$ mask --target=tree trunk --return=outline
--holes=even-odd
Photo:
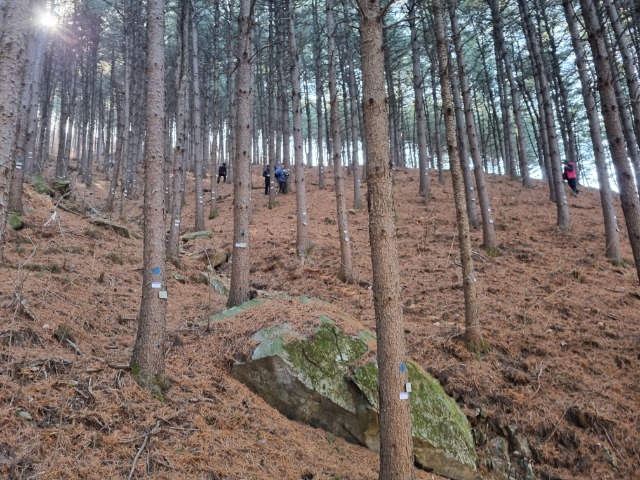
[[[415,118],[417,134],[418,152],[419,180],[419,187],[418,194],[428,200],[430,199],[429,165],[430,161],[427,146],[426,124],[423,87],[423,77],[420,59],[420,45],[418,39],[415,18],[415,10],[416,0],[411,0],[409,5],[408,20],[410,29],[412,57],[412,65],[413,83],[415,102]]]
[[[561,70],[560,61],[553,32],[553,25],[550,24],[544,3],[537,2],[535,6],[537,11],[537,16],[541,18],[545,26],[545,31],[549,48],[551,62],[552,76],[556,89],[555,102],[559,124],[563,138],[563,144],[566,159],[578,165],[578,155],[574,129],[572,123],[572,116],[570,112],[569,98]]]
[[[601,129],[597,109],[595,95],[591,87],[592,84],[589,67],[583,45],[583,41],[578,31],[576,15],[570,0],[563,0],[563,6],[576,58],[576,64],[580,80],[582,97],[584,102],[593,147],[594,161],[598,178],[600,197],[604,219],[605,237],[605,257],[615,261],[620,261],[620,240],[617,225],[616,213],[608,176]]]
[[[236,129],[234,196],[234,210],[233,255],[230,290],[227,305],[229,307],[237,306],[249,299],[250,290],[249,279],[250,267],[249,244],[249,212],[251,200],[250,150],[252,134],[251,129],[251,114],[253,99],[251,80],[251,27],[252,23],[251,14],[251,0],[241,0],[238,21],[238,42],[236,54],[237,61],[236,72],[237,102]]]
[[[211,125],[212,137],[210,153],[211,159],[211,165],[210,200],[209,219],[214,219],[218,217],[217,198],[217,189],[218,179],[217,174],[218,168],[221,163],[219,158],[218,145],[218,124],[220,116],[217,110],[219,100],[218,95],[218,78],[214,76],[213,85],[213,91],[212,95],[213,99],[213,115]]]
[[[0,5],[0,23],[3,27],[3,35],[0,35],[0,179],[0,260],[3,259],[4,240],[8,214],[8,197],[14,164],[13,152],[17,125],[17,119],[23,71],[26,59],[27,39],[26,25],[23,20],[30,17],[30,11],[33,5],[31,0],[8,0]]]
[[[466,68],[459,27],[454,2],[450,7],[450,13],[454,45],[458,64],[458,74],[460,83],[460,87],[464,106],[464,113],[466,124],[466,131],[469,142],[469,148],[474,167],[474,172],[480,207],[483,227],[483,247],[486,249],[495,249],[497,244],[488,191],[486,185],[485,173],[482,164],[480,149],[477,138],[474,117],[471,105],[471,101],[470,88],[466,72]]]
[[[353,185],[354,194],[353,199],[353,209],[358,210],[362,208],[361,172],[360,167],[359,155],[358,134],[359,130],[358,123],[358,96],[355,73],[355,67],[353,59],[353,54],[351,48],[349,48],[347,57],[348,69],[348,81],[350,104],[350,114],[349,119],[351,130]]]
[[[436,164],[438,171],[438,181],[441,186],[445,184],[442,157],[442,150],[440,134],[441,134],[441,109],[438,108],[437,93],[437,77],[436,56],[435,52],[432,56],[430,64],[431,66],[431,84],[434,119],[434,139],[436,160]]]
[[[95,151],[94,146],[96,115],[97,103],[96,82],[98,63],[98,49],[100,41],[101,21],[99,15],[93,14],[86,19],[90,26],[91,38],[91,48],[89,56],[87,68],[88,74],[87,85],[89,104],[86,110],[88,114],[88,126],[86,147],[86,158],[85,169],[83,173],[83,182],[88,189],[93,185],[93,177],[94,159]]]
[[[640,186],[640,151],[633,132],[633,121],[626,105],[628,96],[623,90],[618,72],[619,68],[618,62],[616,57],[613,53],[610,57],[610,62],[613,74],[612,82],[618,105],[618,111],[623,131],[623,135],[626,142],[628,156],[635,173],[636,186]],[[608,36],[604,36],[605,47],[608,51],[613,52],[613,49],[609,40]],[[603,26],[604,22],[602,17],[600,21]]]
[[[321,36],[319,22],[319,13],[317,0],[313,0],[312,5],[312,9],[314,25],[314,54],[315,76],[316,111],[317,127],[318,184],[318,188],[321,190],[325,189],[324,161],[323,136],[323,92],[322,53]]]
[[[66,144],[67,134],[67,127],[69,123],[71,102],[71,91],[73,88],[73,76],[71,71],[74,67],[72,62],[70,49],[65,45],[63,45],[61,54],[62,58],[60,86],[60,114],[58,136],[58,146],[56,162],[56,178],[61,179],[67,178],[69,158],[66,155]]]
[[[482,337],[478,318],[477,295],[477,288],[473,262],[468,219],[467,220],[463,180],[458,155],[456,137],[455,115],[450,80],[450,65],[446,41],[441,0],[434,0],[434,27],[436,38],[440,79],[447,143],[454,194],[462,269],[464,295],[465,299],[465,342],[468,349],[474,352],[482,351],[484,347],[484,342]]]
[[[612,82],[612,72],[610,62],[611,53],[607,50],[604,38],[605,34],[599,20],[592,0],[580,0],[585,27],[595,63],[598,90],[600,94],[602,114],[610,150],[620,189],[620,197],[629,239],[631,245],[638,277],[640,278],[640,207],[637,189],[632,174],[627,155],[615,91]]]
[[[363,87],[363,110],[368,161],[367,168],[369,223],[373,277],[373,288],[376,323],[378,369],[378,390],[380,406],[380,480],[405,480],[414,479],[410,408],[409,401],[401,396],[408,381],[400,280],[398,265],[397,238],[393,197],[391,158],[389,149],[387,99],[385,88],[382,19],[383,12],[375,1],[359,0]]]
[[[308,253],[309,247],[309,235],[306,190],[303,144],[300,73],[300,59],[297,45],[294,16],[293,0],[288,0],[289,36],[291,60],[293,126],[296,194],[297,218],[297,253],[303,266]]]
[[[346,203],[341,152],[342,148],[341,143],[340,124],[338,107],[335,64],[337,51],[335,45],[335,28],[333,14],[333,0],[326,0],[326,12],[328,47],[328,79],[329,85],[331,126],[332,134],[332,142],[334,146],[333,161],[335,192],[336,198],[338,235],[340,243],[340,266],[339,279],[352,284],[355,280],[353,268],[352,253],[348,228],[348,217]]]
[[[27,44],[26,57],[22,73],[21,90],[18,91],[20,99],[19,105],[16,117],[16,130],[13,153],[13,159],[14,165],[10,188],[8,203],[8,207],[9,211],[23,215],[23,204],[22,200],[24,171],[27,166],[26,155],[26,151],[28,120],[30,115],[31,98],[37,60],[36,55],[38,48],[38,41],[34,31],[31,29],[27,36]]]
[[[524,187],[528,188],[532,186],[529,170],[528,161],[528,156],[525,141],[526,132],[523,119],[522,119],[520,94],[514,74],[512,64],[512,60],[506,47],[503,32],[503,25],[498,6],[498,0],[489,0],[491,11],[493,27],[493,33],[496,44],[496,50],[500,53],[509,82],[511,96],[517,133],[517,137],[519,160],[521,174]]]
[[[454,112],[456,132],[456,139],[458,148],[457,157],[461,171],[463,182],[468,220],[470,227],[474,229],[479,226],[479,222],[477,212],[474,185],[469,166],[467,138],[463,108],[459,85],[459,80],[455,73],[456,71],[453,64],[452,58],[449,52],[448,64],[452,67],[447,69],[450,76],[450,81]],[[453,160],[450,156],[449,163],[451,164]]]
[[[526,0],[518,0],[521,17],[525,27],[525,34],[529,51],[530,51],[534,68],[534,75],[538,78],[543,110],[541,120],[546,129],[546,137],[548,141],[550,163],[555,194],[557,213],[557,225],[561,231],[569,231],[571,223],[561,173],[561,164],[555,127],[555,123],[545,65],[540,50],[536,35],[533,29],[533,25]]]
[[[506,64],[499,52],[497,42],[494,42],[494,48],[496,60],[496,74],[498,93],[500,104],[502,127],[501,131],[503,138],[502,148],[504,153],[503,158],[505,175],[509,175],[511,178],[515,178],[516,174],[514,157],[515,151],[513,133],[512,131],[509,98],[507,91],[505,78],[506,72]]]
[[[146,105],[145,167],[143,272],[142,298],[137,333],[130,364],[139,382],[161,392],[166,388],[164,376],[164,360],[167,296],[167,289],[165,255],[165,237],[163,175],[164,152],[165,94],[164,76],[165,72],[164,51],[164,25],[163,0],[148,0],[148,18],[147,63],[146,74],[148,83]]]
[[[174,153],[173,180],[171,195],[171,218],[167,243],[167,259],[176,265],[178,261],[179,251],[179,241],[181,221],[181,212],[183,201],[183,194],[185,182],[185,154],[187,143],[188,91],[190,57],[189,56],[189,46],[191,42],[188,9],[188,0],[181,0],[180,5],[179,36],[180,46],[178,67],[176,71],[177,95],[176,120],[176,137]]]
[[[35,156],[35,160],[33,164],[32,174],[36,174],[41,172],[43,167],[49,158],[51,129],[52,129],[51,118],[54,88],[52,60],[53,56],[51,50],[46,53],[46,55],[43,78],[44,90],[41,101],[40,120],[39,131]]]
[[[634,68],[634,56],[630,49],[626,31],[623,26],[615,4],[612,0],[604,0],[612,27],[615,34],[615,39],[621,55],[622,63],[629,92],[629,100],[633,117],[633,128],[636,138],[636,143],[640,145],[640,65],[636,57],[636,64]],[[640,5],[636,8],[640,11]]]
[[[196,196],[195,219],[195,227],[196,231],[201,231],[205,229],[204,212],[204,206],[203,177],[204,173],[202,139],[203,135],[202,130],[202,118],[201,99],[200,76],[199,72],[197,27],[195,23],[195,7],[194,0],[190,0],[189,13],[190,17],[191,39],[192,49],[191,53],[192,57],[193,107],[193,114],[194,122],[193,129],[194,133],[193,138],[193,148],[195,160],[195,192]]]

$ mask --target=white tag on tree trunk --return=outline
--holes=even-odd
[[[400,395],[400,400],[408,400],[409,396],[410,395],[406,392],[401,392]]]
[[[407,382],[405,385],[405,390],[408,394],[409,393],[413,390],[412,389],[411,383]]]
[[[167,291],[159,291],[159,298],[162,299],[166,299],[168,298],[168,294]]]
[[[160,289],[161,287],[161,283],[159,282],[153,282],[151,286],[152,289]]]
[[[247,247],[247,243],[239,242],[240,243],[236,243],[235,246],[237,248],[245,248]]]

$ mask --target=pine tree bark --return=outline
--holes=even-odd
[[[455,137],[457,142],[458,152],[457,156],[462,176],[465,196],[468,221],[470,227],[474,229],[479,226],[476,204],[474,183],[469,166],[468,144],[467,139],[464,115],[458,77],[456,75],[456,70],[453,65],[452,57],[449,51],[448,64],[452,66],[448,70],[450,77],[451,90],[454,110],[456,133]]]
[[[619,184],[621,202],[638,277],[640,278],[640,203],[637,190],[628,160],[627,151],[622,128],[615,91],[613,85],[613,73],[611,69],[610,60],[611,52],[607,49],[604,37],[605,35],[592,0],[580,0],[583,18],[596,69],[597,85],[601,101],[601,109],[610,151]]]
[[[358,123],[358,94],[355,75],[355,68],[352,51],[350,48],[347,55],[348,73],[348,82],[350,105],[350,113],[349,120],[351,128],[352,159],[353,181],[353,209],[358,210],[362,208],[361,169],[360,168],[358,137],[359,130]]]
[[[523,186],[529,188],[532,186],[528,163],[528,155],[525,141],[526,133],[521,111],[521,99],[514,73],[510,56],[505,43],[503,31],[504,29],[498,6],[498,0],[489,0],[493,26],[493,33],[496,45],[496,49],[499,53],[503,63],[509,83],[514,116],[514,121],[516,126],[520,172],[522,178]]]
[[[54,88],[52,59],[53,59],[52,49],[45,53],[44,71],[42,82],[44,87],[42,97],[38,99],[40,102],[40,109],[36,108],[36,112],[40,110],[40,118],[35,150],[35,159],[32,166],[31,174],[37,174],[41,172],[44,165],[49,160],[51,128],[51,118]]]
[[[323,136],[323,81],[321,36],[319,22],[319,13],[317,0],[313,0],[312,5],[314,32],[314,42],[313,46],[314,50],[315,89],[316,103],[317,142],[318,174],[318,188],[321,190],[325,189],[324,159]]]
[[[13,153],[16,135],[17,119],[23,71],[25,65],[27,44],[27,35],[24,19],[29,17],[33,4],[31,0],[7,0],[0,5],[0,23],[2,31],[0,37],[0,183],[0,260],[3,260],[3,251],[8,212],[8,198],[12,173],[15,167]]]
[[[193,129],[194,133],[193,138],[193,149],[195,161],[195,192],[196,196],[195,217],[195,227],[196,231],[203,231],[205,228],[204,213],[204,191],[203,183],[204,169],[202,141],[203,136],[202,129],[202,119],[201,96],[198,51],[198,43],[197,26],[195,22],[195,5],[193,0],[190,0],[189,8],[191,35],[192,74],[193,90],[193,114],[194,122]]]
[[[336,70],[335,65],[337,53],[335,45],[335,28],[333,12],[333,0],[326,0],[326,13],[328,48],[328,77],[330,101],[330,112],[332,136],[332,142],[334,146],[333,155],[333,162],[337,217],[338,234],[340,245],[340,266],[339,279],[352,284],[355,280],[353,268],[352,253],[348,225],[348,217],[346,205],[344,180],[341,153],[342,149],[336,80]]]
[[[308,206],[307,207],[305,172],[304,160],[302,126],[301,89],[300,74],[300,57],[297,44],[294,16],[293,0],[288,0],[289,38],[291,61],[292,101],[295,178],[297,215],[297,237],[296,241],[297,253],[302,265],[304,265],[309,249]]]
[[[518,0],[521,17],[525,27],[525,35],[534,67],[534,74],[538,79],[543,110],[541,119],[546,129],[546,137],[548,142],[550,163],[555,195],[557,214],[557,225],[561,231],[568,231],[571,225],[569,212],[561,174],[561,162],[559,152],[552,104],[545,66],[535,32],[526,0]]]
[[[27,166],[26,153],[27,131],[30,112],[32,90],[37,60],[35,55],[39,44],[32,27],[28,34],[26,56],[24,66],[22,73],[23,77],[21,83],[20,100],[16,118],[16,132],[13,153],[13,157],[14,167],[10,187],[8,207],[9,211],[23,215],[23,204],[22,200],[24,171]]]
[[[456,136],[455,111],[450,80],[450,66],[444,26],[442,0],[434,0],[434,27],[437,45],[441,92],[448,153],[450,161],[450,168],[453,185],[462,269],[463,286],[465,301],[465,341],[467,348],[471,351],[477,352],[484,349],[484,342],[482,337],[478,318],[477,295],[477,289],[471,245],[469,224],[466,212],[466,202],[457,146]]]
[[[590,76],[590,70],[583,45],[583,41],[579,33],[577,24],[578,20],[570,0],[562,0],[563,7],[576,59],[576,64],[580,80],[582,97],[585,107],[593,149],[594,159],[599,186],[600,197],[604,220],[605,238],[605,257],[615,261],[620,261],[620,241],[614,204],[608,175],[601,129],[597,109],[595,95],[591,87],[592,83]]]
[[[426,124],[423,85],[423,77],[420,59],[420,50],[415,19],[416,1],[411,0],[409,4],[408,19],[411,37],[412,65],[413,83],[415,103],[415,118],[417,134],[418,150],[419,185],[418,194],[428,200],[430,199],[429,165],[430,161],[427,146]]]
[[[177,265],[179,252],[179,241],[181,221],[181,213],[183,202],[183,194],[185,182],[185,153],[187,145],[188,92],[189,72],[189,44],[191,44],[188,9],[188,0],[181,0],[180,5],[179,37],[180,45],[178,68],[176,72],[177,94],[176,121],[176,138],[174,151],[173,182],[171,192],[171,204],[169,232],[167,243],[167,259]]]
[[[619,64],[616,56],[613,53],[610,57],[611,68],[613,73],[612,82],[618,105],[618,111],[627,148],[627,153],[632,166],[635,173],[636,185],[640,185],[640,148],[637,144],[633,129],[633,120],[627,106],[628,93],[623,90],[619,73]],[[610,53],[614,51],[608,36],[604,36],[605,47]],[[604,14],[600,19],[601,25],[604,25]],[[601,10],[597,7],[598,14],[601,15]]]
[[[629,101],[633,117],[633,128],[636,138],[636,143],[640,145],[640,65],[637,58],[636,58],[634,67],[634,57],[629,46],[628,36],[622,23],[616,5],[612,0],[604,0],[604,4],[606,5],[609,19],[611,23],[615,36],[615,40],[620,53],[629,95]],[[640,11],[640,6],[638,6],[638,11]]]
[[[166,387],[164,376],[164,358],[167,299],[163,297],[167,290],[165,255],[164,191],[163,178],[164,148],[165,98],[164,21],[163,0],[148,0],[147,41],[147,64],[146,73],[148,82],[146,104],[145,173],[144,214],[143,278],[141,307],[135,344],[131,360],[132,371],[138,377],[138,381],[161,391]]]
[[[238,21],[238,41],[236,53],[237,62],[236,71],[237,102],[236,131],[234,194],[234,210],[233,255],[230,290],[227,305],[229,307],[237,306],[250,299],[249,276],[250,271],[249,226],[249,214],[251,199],[250,153],[252,133],[251,128],[251,114],[253,99],[253,92],[251,82],[251,37],[252,19],[251,0],[241,0]]]
[[[367,169],[369,224],[373,278],[374,307],[376,316],[377,352],[379,373],[378,388],[380,407],[380,480],[406,480],[414,478],[410,410],[409,401],[401,398],[400,393],[404,391],[408,380],[399,270],[398,265],[397,238],[393,197],[391,157],[389,148],[387,102],[385,87],[383,34],[382,30],[384,10],[378,7],[378,1],[360,0],[358,4],[359,9],[363,83],[363,111],[368,160]]]
[[[213,112],[211,125],[212,137],[210,152],[210,160],[211,164],[210,171],[211,180],[210,185],[210,190],[209,219],[214,219],[218,217],[217,196],[217,191],[218,179],[217,175],[219,166],[222,162],[219,161],[218,146],[218,129],[219,115],[217,111],[217,105],[219,101],[218,94],[219,85],[217,75],[213,80],[212,94],[213,102]]]
[[[60,53],[61,57],[60,90],[60,114],[58,130],[58,143],[55,174],[56,178],[61,179],[67,178],[69,158],[66,155],[66,140],[69,135],[67,135],[67,128],[69,124],[71,103],[71,92],[73,88],[74,77],[72,73],[73,65],[70,49],[66,44],[61,47],[62,52]]]
[[[488,193],[479,144],[477,138],[475,122],[471,104],[471,98],[469,82],[466,72],[466,68],[460,33],[460,28],[458,24],[455,8],[455,3],[451,3],[449,11],[450,13],[454,46],[456,53],[459,79],[464,108],[464,114],[466,125],[466,133],[468,137],[470,153],[474,167],[474,173],[481,213],[483,232],[483,247],[487,249],[495,249],[497,246],[497,242],[491,210],[491,206]]]
[[[509,97],[507,90],[505,78],[506,74],[506,63],[498,50],[498,43],[494,41],[494,49],[496,61],[496,73],[498,96],[500,104],[501,116],[502,147],[505,175],[509,175],[511,178],[515,178],[516,174],[514,157],[515,153],[514,142],[511,120]]]

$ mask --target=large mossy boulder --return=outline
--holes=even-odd
[[[311,330],[308,321],[297,319],[269,325],[254,332],[251,338],[254,346],[249,360],[234,365],[231,373],[287,417],[327,430],[352,442],[379,450],[378,391],[378,371],[375,353],[375,336],[358,325],[356,320],[349,318],[350,326],[348,335],[337,323],[344,324],[346,315],[326,311],[318,301],[317,317]],[[412,361],[407,363],[411,386],[410,400],[415,461],[422,468],[455,480],[471,480],[476,478],[476,455],[469,423],[455,402],[446,395],[440,384]],[[211,321],[222,321],[270,301],[264,300],[256,303],[246,304],[212,318]],[[339,317],[338,323],[330,316]]]

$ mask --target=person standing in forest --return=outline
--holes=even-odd
[[[286,194],[286,179],[284,170],[281,166],[277,165],[275,171],[275,175],[279,185],[279,193]]]
[[[218,172],[217,182],[215,183],[219,183],[222,176],[224,184],[226,181],[227,176],[227,172],[226,163],[221,163],[223,164],[219,167]]]
[[[565,160],[564,165],[563,179],[566,179],[572,191],[571,194],[573,196],[578,196],[579,192],[577,188],[577,172],[576,165],[573,161]]]
[[[264,195],[268,195],[270,190],[271,173],[269,164],[263,171],[263,172],[265,191]],[[277,168],[276,171],[277,173]]]

